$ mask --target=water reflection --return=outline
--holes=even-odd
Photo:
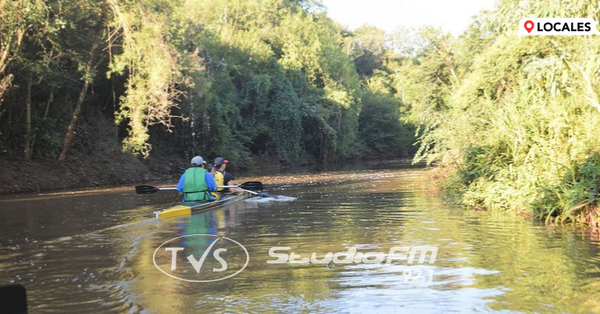
[[[184,218],[155,221],[149,218],[153,210],[174,200],[166,194],[143,198],[119,193],[71,199],[63,208],[49,203],[55,210],[35,212],[45,200],[14,204],[1,212],[2,240],[0,263],[0,283],[14,281],[26,284],[36,313],[81,312],[156,312],[160,313],[237,312],[462,312],[494,311],[509,312],[600,312],[600,246],[577,229],[569,227],[551,229],[523,219],[497,213],[462,211],[425,194],[421,191],[422,169],[342,172],[256,178],[270,185],[270,191],[299,198],[291,203],[240,203]],[[193,283],[178,281],[161,273],[153,266],[152,255],[157,247],[168,239],[188,234],[210,234],[229,237],[243,244],[251,256],[247,269],[232,278],[214,283]],[[277,246],[291,247],[294,252],[304,257],[316,252],[320,257],[329,252],[342,252],[356,246],[360,252],[387,252],[393,246],[433,245],[439,248],[436,263],[423,265],[399,263],[389,265],[356,263],[347,265],[267,264],[269,247]],[[416,283],[408,275],[418,272],[431,279]]]

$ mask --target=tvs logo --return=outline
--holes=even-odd
[[[168,276],[180,280],[190,282],[213,282],[222,280],[233,277],[245,269],[249,262],[249,253],[243,245],[233,239],[206,234],[192,234],[171,239],[163,243],[154,251],[153,258],[153,262],[157,269]]]

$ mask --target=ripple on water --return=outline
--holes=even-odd
[[[298,198],[292,202],[241,203],[184,218],[159,221],[151,220],[152,212],[174,202],[175,196],[167,193],[147,196],[132,196],[119,191],[115,193],[46,198],[39,202],[28,200],[26,205],[3,205],[0,253],[0,282],[26,283],[36,313],[57,312],[175,313],[188,312],[406,312],[410,313],[469,312],[600,312],[600,242],[573,228],[550,228],[521,218],[497,213],[465,211],[421,192],[422,170],[378,170],[254,178],[265,182],[271,193]],[[246,247],[252,259],[246,269],[231,279],[210,284],[196,284],[177,281],[159,272],[153,265],[151,256],[157,246],[171,238],[194,233],[212,234],[232,238]],[[354,247],[359,252],[381,252],[387,255],[392,246],[434,246],[439,249],[435,262],[422,264],[401,262],[369,264],[360,262],[349,264],[268,264],[270,247],[281,246],[302,257],[324,257],[328,253],[345,252]],[[34,216],[31,208],[38,210]]]

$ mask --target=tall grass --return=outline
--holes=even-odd
[[[600,40],[595,37],[517,37],[506,33],[497,37],[491,46],[478,56],[458,87],[448,97],[448,109],[437,114],[435,125],[431,123],[421,137],[421,149],[417,159],[437,160],[446,166],[453,166],[454,172],[445,186],[462,195],[460,201],[468,207],[504,210],[525,211],[548,222],[559,223],[569,221],[585,222],[597,229],[600,199],[600,107],[598,103],[600,87]]]

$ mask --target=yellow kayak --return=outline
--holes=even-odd
[[[236,202],[247,198],[252,195],[248,192],[244,191],[237,194],[228,194],[222,195],[220,199],[215,201],[195,202],[188,202],[173,206],[168,208],[161,211],[156,211],[155,215],[157,219],[162,219],[176,217],[188,216],[195,212],[203,211],[208,209],[212,209]]]

